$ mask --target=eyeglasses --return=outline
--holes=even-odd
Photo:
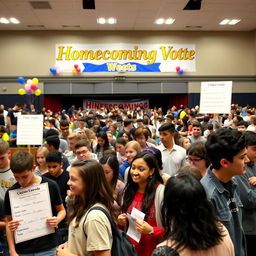
[[[81,151],[76,151],[76,155],[83,155],[88,153],[88,149],[87,151],[85,150]]]
[[[62,127],[60,128],[62,131],[70,129],[68,128],[70,127],[63,128]]]
[[[194,162],[198,162],[202,160],[202,158],[196,158],[194,159],[190,157],[186,158],[188,159],[188,161]]]

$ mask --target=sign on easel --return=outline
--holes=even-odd
[[[42,145],[43,141],[43,115],[20,115],[19,117],[18,115],[17,126],[17,145]]]
[[[219,82],[202,82],[201,84],[200,105],[200,112],[203,113],[209,113],[213,114],[224,113],[229,113],[230,111],[231,102],[232,90],[232,81],[225,81]]]

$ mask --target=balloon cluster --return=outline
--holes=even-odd
[[[25,79],[22,77],[18,77],[18,83],[25,86],[23,87],[25,88],[21,88],[18,90],[18,94],[21,95],[25,95],[25,94],[29,95],[33,94],[37,96],[41,95],[41,91],[38,87],[39,80],[37,78],[29,79],[26,82]]]
[[[61,71],[59,67],[55,66],[56,67],[51,67],[49,70],[51,74],[59,74]]]
[[[72,70],[72,73],[80,73],[81,71],[81,70],[77,64],[75,64]]]
[[[176,72],[179,74],[183,74],[184,73],[184,69],[181,69],[178,65],[176,68]]]

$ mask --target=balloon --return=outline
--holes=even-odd
[[[41,95],[41,91],[42,90],[38,89],[33,93],[37,96]]]
[[[27,82],[27,84],[32,84],[32,80],[30,79],[28,79]]]
[[[25,86],[24,86],[26,91],[30,90],[31,88],[31,84],[27,84],[29,83],[25,84]]]
[[[21,88],[18,90],[18,94],[20,95],[22,95],[26,94],[26,93],[25,89]]]
[[[81,72],[81,69],[80,70],[79,68],[75,70],[79,73]]]
[[[179,73],[180,68],[178,65],[176,68],[177,73],[178,71]]]
[[[33,78],[32,80],[32,84],[37,85],[39,82],[40,81],[36,78]]]
[[[56,74],[56,68],[50,68],[50,72],[53,74]]]
[[[78,65],[76,63],[74,66],[75,69],[78,69]]]
[[[183,74],[184,72],[181,68],[178,72],[179,74]]]
[[[32,91],[30,90],[26,90],[26,94],[29,95],[33,94],[32,93]]]
[[[74,67],[72,70],[72,73],[76,73],[77,71]]]
[[[35,84],[31,84],[30,88],[31,88],[32,91],[35,91],[37,89],[37,85]]]
[[[18,77],[18,83],[23,84],[25,83],[25,81],[24,77]]]

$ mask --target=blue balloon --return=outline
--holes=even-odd
[[[183,74],[184,72],[181,68],[178,72],[179,74]]]
[[[18,77],[18,83],[23,84],[25,83],[25,81],[24,77]]]
[[[50,68],[50,72],[53,74],[56,74],[57,71],[56,68]]]

